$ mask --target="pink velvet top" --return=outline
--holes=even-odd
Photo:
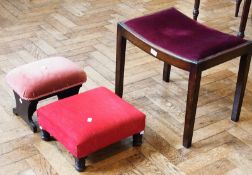
[[[83,69],[82,69],[71,61],[65,58],[61,57],[53,57],[41,60],[31,63],[23,65],[12,70],[7,74],[6,78],[7,82],[16,93],[22,98],[26,100],[32,100],[36,99],[67,89],[81,84],[86,81],[87,77]]]

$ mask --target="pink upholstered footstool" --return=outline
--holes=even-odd
[[[112,92],[104,87],[100,87],[80,94],[57,101],[42,107],[37,110],[38,120],[39,124],[41,127],[41,137],[45,140],[50,140],[50,136],[52,136],[62,144],[63,144],[68,151],[75,157],[75,168],[79,171],[83,171],[85,167],[85,158],[90,154],[100,149],[127,137],[133,136],[133,146],[139,146],[142,142],[142,136],[145,125],[145,115],[127,102],[117,96]]]
[[[57,95],[59,99],[61,99],[73,95],[78,94],[79,90],[82,85],[87,79],[86,74],[83,70],[71,61],[65,58],[61,57],[52,57],[45,59],[41,60],[18,67],[12,70],[7,74],[6,78],[7,82],[13,90],[16,102],[16,106],[13,110],[14,114],[21,116],[27,123],[31,128],[33,132],[37,132],[37,128],[32,118],[33,113],[36,111],[37,105],[39,101],[52,96]]]

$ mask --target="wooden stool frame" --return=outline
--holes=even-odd
[[[201,77],[203,71],[218,65],[235,58],[241,56],[235,95],[232,115],[231,119],[238,122],[239,118],[246,85],[251,58],[252,50],[252,42],[249,41],[234,48],[223,51],[205,58],[198,61],[191,61],[187,59],[174,54],[155,45],[147,41],[143,38],[130,29],[122,22],[117,24],[117,34],[116,57],[116,69],[115,92],[119,97],[123,97],[123,93],[124,71],[125,63],[126,41],[129,41],[147,53],[153,56],[155,56],[151,54],[151,49],[154,49],[156,52],[155,57],[160,60],[164,61],[163,78],[164,81],[169,82],[170,76],[171,65],[180,68],[184,70],[189,71],[189,79],[185,119],[183,139],[183,146],[187,148],[191,147],[196,112],[199,93]],[[198,11],[197,10],[197,3],[196,5],[196,9],[193,13],[197,16]]]
[[[87,155],[86,157],[78,158],[75,157],[75,169],[79,172],[83,172],[86,168],[86,163]],[[141,146],[143,142],[142,143],[143,135],[141,133],[137,133],[132,136],[133,137],[133,141],[132,143],[133,147],[137,147]],[[50,133],[43,129],[41,129],[41,138],[45,141],[50,141],[55,139],[52,137],[51,137]]]
[[[16,107],[14,108],[13,109],[13,113],[16,115],[20,116],[28,125],[34,133],[37,132],[37,127],[32,118],[34,112],[36,111],[38,102],[45,99],[53,96],[57,96],[59,100],[79,93],[79,90],[82,85],[79,85],[74,87],[60,91],[56,93],[51,94],[44,97],[39,98],[34,100],[27,100],[23,99],[14,91],[13,90],[14,94],[16,103]]]

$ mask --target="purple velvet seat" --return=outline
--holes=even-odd
[[[170,8],[156,13],[136,18],[126,21],[118,23],[117,28],[116,70],[115,91],[118,96],[122,97],[123,93],[124,76],[126,44],[129,41],[147,53],[164,62],[163,75],[163,80],[169,83],[170,77],[171,66],[174,66],[189,72],[189,78],[185,117],[183,140],[183,145],[187,148],[191,147],[195,119],[201,79],[202,73],[203,71],[238,57],[240,57],[240,64],[237,82],[233,108],[231,119],[234,121],[238,121],[240,116],[241,108],[247,81],[252,51],[252,42],[247,40],[209,28],[189,18],[174,8]],[[194,19],[197,19],[199,0],[195,0]]]
[[[174,8],[170,8],[153,14],[130,20],[123,23],[127,28],[140,37],[145,40],[172,53],[179,56],[192,61],[198,61],[204,58],[219,52],[236,46],[247,41],[238,37],[223,33],[213,29],[207,27],[191,19],[180,12]]]

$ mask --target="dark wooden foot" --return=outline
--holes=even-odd
[[[199,92],[200,86],[201,75],[201,71],[196,68],[198,67],[194,68],[190,71],[188,90],[187,100],[186,111],[185,122],[184,129],[183,142],[183,146],[187,148],[191,147],[192,141],[193,132],[195,119],[196,112],[198,99]]]
[[[248,75],[250,66],[251,58],[251,56],[250,56],[245,55],[241,57],[240,62],[239,70],[237,79],[236,90],[234,100],[232,113],[231,120],[236,122],[239,121],[240,114],[243,101],[244,94],[245,92]]]
[[[14,94],[16,103],[16,107],[14,108],[13,109],[13,113],[23,118],[23,119],[29,126],[34,133],[37,132],[37,127],[32,118],[33,114],[36,110],[38,102],[41,100],[57,95],[59,100],[70,96],[75,95],[79,93],[79,90],[82,85],[79,85],[72,88],[59,92],[34,100],[31,101],[22,99],[14,90]]]
[[[41,139],[43,139],[45,141],[51,141],[51,137],[49,133],[45,130],[41,129],[40,133],[41,135]]]
[[[125,58],[126,44],[126,40],[122,35],[122,28],[119,23],[117,26],[117,36],[116,53],[116,69],[115,86],[115,93],[120,97],[124,96],[123,95],[123,86],[124,76]]]
[[[29,121],[29,126],[33,133],[36,133],[37,132],[37,128],[36,124],[32,121],[30,123]]]
[[[84,171],[86,166],[85,165],[85,161],[86,157],[84,158],[79,158],[81,159],[75,158],[75,169],[79,172],[83,172]]]
[[[18,115],[17,109],[15,108],[13,108],[13,113],[16,115]]]
[[[163,74],[163,81],[168,82],[170,81],[170,77],[171,65],[170,65],[166,63],[164,63]]]
[[[238,17],[240,6],[240,5],[242,1],[243,0],[236,0],[236,6],[235,13],[235,17]]]
[[[193,14],[193,19],[196,20],[197,20],[199,13],[200,0],[195,0]]]
[[[37,127],[32,118],[33,114],[36,110],[38,101],[37,100],[31,101],[25,100],[21,98],[20,97],[14,90],[14,94],[16,103],[16,108],[13,108],[13,112],[14,114],[19,116],[23,118],[23,119],[29,126],[34,133],[37,132]]]
[[[141,146],[142,144],[142,134],[138,133],[139,134],[134,134],[133,137],[133,144],[134,148],[136,146]]]
[[[79,89],[80,89],[82,85],[78,85],[80,86],[76,86],[72,88],[59,92],[57,94],[58,99],[61,99],[69,97],[75,95],[79,93]]]

